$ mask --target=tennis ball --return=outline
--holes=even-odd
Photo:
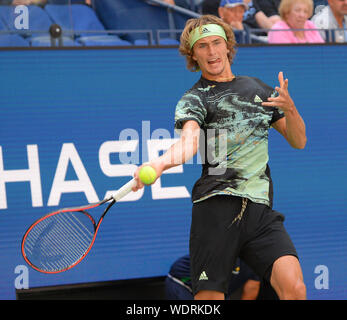
[[[154,168],[148,165],[142,167],[139,172],[139,177],[142,183],[149,185],[153,183],[157,177],[156,170],[155,172]]]

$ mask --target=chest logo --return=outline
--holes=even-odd
[[[263,102],[263,101],[257,94],[254,99],[254,102],[259,103]]]

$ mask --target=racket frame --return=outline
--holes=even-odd
[[[34,222],[27,230],[22,238],[21,245],[21,250],[23,257],[27,264],[37,271],[48,274],[55,274],[63,272],[68,270],[74,267],[82,261],[87,255],[93,246],[98,231],[102,221],[104,217],[111,207],[119,200],[131,191],[132,186],[136,183],[134,178],[124,185],[112,196],[99,202],[83,206],[66,208],[56,210],[43,216]],[[88,248],[80,258],[70,265],[65,268],[53,271],[43,270],[39,268],[32,263],[27,256],[25,252],[25,241],[28,235],[32,229],[42,221],[54,215],[55,215],[68,212],[81,212],[89,218],[93,224],[94,228],[94,234],[92,239]],[[97,207],[109,201],[111,201],[108,205],[99,219],[98,223],[96,224],[94,219],[86,210],[92,209]]]

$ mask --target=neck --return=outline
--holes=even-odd
[[[298,38],[303,39],[305,39],[305,32],[303,31],[294,31],[294,35]]]
[[[227,82],[232,81],[235,77],[236,76],[232,75],[229,77],[221,77],[217,80],[214,81],[223,82]]]
[[[235,77],[235,76],[231,71],[230,74],[224,75],[218,75],[202,74],[202,76],[206,79],[211,81],[222,82],[227,82],[232,81]]]

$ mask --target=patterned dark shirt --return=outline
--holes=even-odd
[[[268,162],[268,131],[272,124],[284,116],[283,112],[275,107],[263,107],[260,103],[277,94],[275,90],[256,78],[244,76],[238,76],[229,82],[217,82],[208,80],[202,77],[190,90],[185,93],[177,105],[175,115],[175,129],[181,129],[185,121],[190,120],[197,121],[201,129],[199,150],[202,161],[202,174],[194,186],[192,194],[192,201],[197,202],[218,194],[231,195],[247,198],[254,202],[272,206],[272,184]]]

